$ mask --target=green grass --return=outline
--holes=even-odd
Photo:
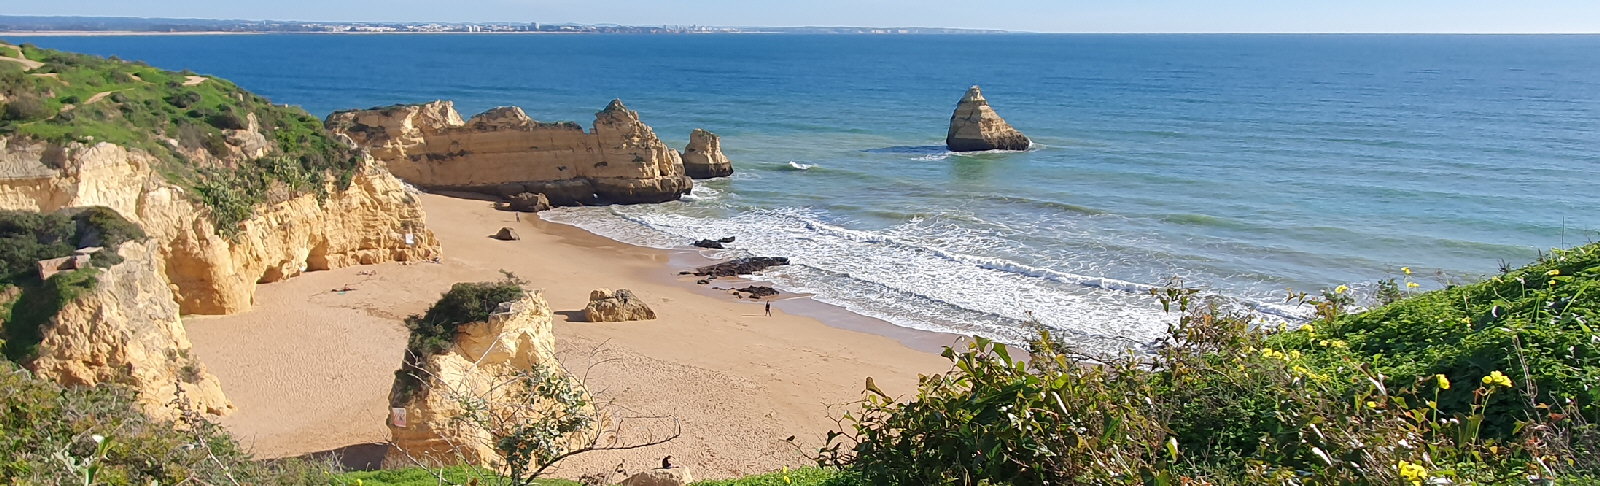
[[[1307,356],[1324,361],[1348,358],[1371,364],[1375,370],[1390,378],[1390,387],[1412,386],[1414,378],[1438,375],[1464,385],[1439,393],[1440,409],[1447,413],[1462,413],[1471,405],[1475,381],[1494,371],[1501,371],[1531,393],[1535,402],[1556,406],[1572,399],[1590,422],[1600,422],[1600,352],[1600,273],[1600,243],[1557,251],[1531,265],[1480,282],[1412,296],[1393,304],[1342,317],[1308,332],[1285,333],[1275,337],[1272,344],[1303,351]],[[1490,429],[1497,435],[1506,435],[1523,416],[1527,398],[1507,392],[1489,403]],[[1323,343],[1340,341],[1345,345],[1335,349]]]
[[[701,481],[692,484],[698,486],[850,486],[864,484],[859,478],[852,474],[831,468],[819,468],[810,467],[790,470],[786,472],[778,472],[749,476],[737,479]]]
[[[191,188],[210,209],[220,233],[230,234],[260,206],[304,194],[326,195],[326,182],[336,182],[336,189],[347,188],[359,161],[355,152],[334,140],[320,121],[299,108],[278,106],[225,80],[213,78],[192,86],[184,85],[189,72],[169,72],[138,63],[44,49],[26,44],[20,47],[28,58],[45,64],[26,73],[16,63],[0,62],[0,90],[15,106],[0,117],[0,136],[17,136],[56,144],[107,142],[150,153],[164,161],[158,171],[175,184]],[[240,161],[232,158],[224,131],[243,128],[252,114],[272,146],[269,155],[257,160]],[[204,151],[222,160],[189,156]],[[92,103],[87,102],[103,91],[109,95]]]
[[[441,483],[432,472],[418,468],[352,472],[336,475],[331,483],[335,485],[344,486],[360,484],[362,486],[435,486]],[[467,466],[454,466],[437,471],[450,482],[444,484],[466,484],[475,477],[481,481],[496,477],[493,472],[482,468]],[[556,479],[540,479],[534,483],[543,486],[580,486],[579,482]]]

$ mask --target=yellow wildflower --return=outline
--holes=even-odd
[[[1408,267],[1402,267],[1401,269],[1404,274],[1406,275],[1410,275],[1412,274],[1412,270]]]
[[[1337,294],[1344,294],[1350,290],[1347,285],[1340,285],[1333,290]]]
[[[1439,388],[1443,390],[1448,390],[1452,386],[1449,380],[1444,374],[1436,374],[1436,381]]]
[[[1485,385],[1510,388],[1513,384],[1510,378],[1506,376],[1499,370],[1491,371],[1491,374],[1482,378],[1482,383]]]
[[[1402,480],[1409,482],[1414,485],[1419,485],[1428,478],[1428,470],[1422,465],[1402,460],[1397,465],[1398,472]]]
[[[1417,288],[1421,285],[1415,282],[1407,282],[1406,286],[1409,288]]]
[[[1558,284],[1557,280],[1552,279],[1547,282],[1547,284],[1550,286],[1554,286]]]
[[[1315,333],[1315,326],[1310,323],[1305,323],[1299,330],[1309,333]]]
[[[1559,276],[1561,273],[1559,269],[1553,269],[1546,272],[1547,277],[1548,276]]]
[[[1368,408],[1371,408],[1376,409],[1378,406],[1377,402],[1373,401],[1366,401],[1365,404]]]
[[[1288,355],[1288,359],[1298,359],[1302,357],[1301,351],[1297,350],[1291,350]]]

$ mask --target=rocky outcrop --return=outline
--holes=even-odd
[[[585,320],[589,322],[620,322],[655,319],[656,315],[653,310],[631,291],[627,289],[619,289],[614,292],[608,289],[596,289],[591,292],[589,302],[585,310]]]
[[[1031,141],[1019,131],[1012,127],[993,110],[983,95],[979,87],[975,85],[970,88],[958,104],[951,118],[946,143],[949,150],[959,152],[994,150],[1027,150],[1031,145]]]
[[[682,154],[682,159],[687,175],[694,179],[705,179],[729,176],[734,172],[731,162],[722,152],[720,144],[720,137],[711,132],[701,129],[695,129],[691,134],[689,142]]]
[[[517,301],[504,303],[484,322],[464,324],[458,328],[453,344],[446,351],[422,358],[414,372],[429,379],[409,381],[398,375],[390,400],[391,407],[404,410],[403,422],[392,412],[389,424],[393,444],[387,460],[392,464],[413,465],[415,460],[428,464],[474,464],[486,466],[503,461],[493,447],[495,442],[487,427],[469,425],[459,418],[471,415],[462,408],[467,402],[488,410],[508,410],[517,407],[504,401],[515,400],[515,386],[506,386],[509,376],[541,368],[549,369],[557,366],[550,308],[541,295],[531,293]]]
[[[679,153],[663,144],[650,127],[641,122],[637,114],[616,100],[597,114],[593,127],[588,133],[575,123],[542,123],[529,118],[519,107],[495,108],[463,122],[450,101],[438,101],[426,104],[342,112],[328,116],[327,127],[348,137],[386,165],[392,174],[412,184],[429,189],[469,191],[505,197],[523,193],[545,194],[551,204],[559,206],[600,203],[643,203],[675,200],[693,188]]]
[[[119,383],[134,389],[147,412],[159,417],[172,417],[176,411],[166,406],[181,388],[182,395],[196,411],[214,414],[225,414],[234,408],[224,396],[218,380],[190,353],[190,345],[178,313],[178,307],[157,260],[158,242],[148,241],[123,243],[119,252],[124,262],[96,272],[94,287],[65,305],[43,329],[43,338],[38,348],[38,356],[27,366],[41,377],[68,386],[93,386],[104,383]]]
[[[550,209],[551,205],[547,197],[543,194],[529,193],[525,192],[509,196],[501,209],[507,209],[512,211],[525,212],[538,212]]]
[[[726,277],[750,274],[762,271],[769,267],[789,264],[789,260],[784,257],[746,257],[695,268],[691,273],[696,276]]]
[[[171,401],[175,387],[181,387],[194,409],[224,414],[229,408],[213,378],[187,354],[189,344],[180,322],[180,314],[229,314],[249,309],[258,284],[280,280],[307,271],[395,261],[419,261],[439,256],[439,243],[426,228],[419,202],[392,176],[370,160],[363,163],[344,190],[328,185],[326,199],[307,194],[256,208],[254,217],[243,220],[230,237],[220,236],[208,212],[186,189],[172,184],[154,170],[161,162],[147,153],[107,143],[58,145],[0,139],[0,209],[50,212],[69,207],[106,206],[141,227],[148,236],[146,247],[121,249],[127,261],[103,272],[94,291],[68,304],[48,329],[37,360],[29,366],[66,384],[126,383],[138,389],[151,406]]]
[[[168,182],[153,170],[160,162],[150,154],[106,143],[90,145],[9,144],[0,140],[0,209],[49,212],[68,207],[106,206],[141,226],[159,246],[152,254],[161,261],[183,314],[231,314],[250,308],[257,284],[281,280],[308,271],[393,261],[421,261],[439,256],[439,244],[427,226],[418,200],[400,182],[370,160],[362,163],[347,189],[340,190],[329,183],[325,200],[309,193],[256,209],[255,216],[241,223],[233,237],[222,237],[204,208],[184,189]]]
[[[520,237],[515,230],[509,227],[502,227],[492,238],[503,241],[516,241],[520,240]]]

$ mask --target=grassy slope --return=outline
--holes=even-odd
[[[208,77],[197,83],[191,80],[194,73],[166,71],[138,63],[24,46],[4,46],[44,65],[30,70],[15,62],[0,62],[0,91],[7,99],[7,109],[0,113],[0,136],[20,137],[56,143],[108,142],[149,152],[165,161],[160,170],[170,181],[193,189],[210,208],[222,232],[230,231],[234,224],[249,217],[256,206],[299,194],[323,191],[325,181],[336,181],[345,188],[357,164],[356,153],[336,142],[318,120],[299,108],[276,105],[225,80]],[[268,156],[255,160],[216,163],[215,159],[185,156],[186,152],[204,151],[228,159],[227,130],[243,128],[253,114],[272,147]]]
[[[1281,333],[1275,343],[1302,351],[1309,356],[1331,359],[1348,357],[1373,364],[1375,369],[1394,380],[1393,386],[1408,386],[1418,377],[1428,378],[1440,374],[1461,386],[1442,392],[1438,401],[1446,412],[1465,412],[1480,377],[1502,370],[1522,391],[1532,393],[1539,403],[1555,405],[1573,399],[1590,421],[1600,421],[1600,355],[1595,329],[1600,326],[1600,243],[1565,250],[1558,250],[1539,262],[1481,282],[1416,295],[1396,303],[1338,319],[1311,332]],[[1521,394],[1502,394],[1492,404],[1492,410],[1521,411]],[[1322,345],[1331,340],[1343,341],[1347,349]],[[1501,416],[1521,418],[1519,412]],[[1497,425],[1511,427],[1509,419]]]

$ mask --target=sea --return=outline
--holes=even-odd
[[[447,99],[467,116],[500,105],[518,105],[537,120],[592,122],[594,112],[619,97],[672,146],[681,147],[695,127],[718,133],[736,174],[699,183],[682,201],[659,204],[555,209],[541,216],[636,245],[678,249],[699,238],[736,237],[727,251],[705,250],[707,257],[785,256],[794,263],[761,276],[779,287],[903,327],[986,336],[1013,343],[1027,339],[1035,322],[1087,350],[1110,352],[1148,347],[1176,320],[1149,292],[1179,282],[1272,324],[1301,319],[1306,309],[1284,300],[1289,291],[1315,293],[1344,284],[1366,294],[1381,280],[1412,281],[1420,291],[1468,281],[1531,261],[1548,250],[1596,241],[1600,216],[1600,36],[1388,35],[495,35],[256,35],[14,38],[10,41],[111,56],[224,77],[264,96],[323,116],[335,110]],[[981,85],[993,108],[1035,142],[1028,151],[954,154],[942,145],[953,106],[971,85]]]

